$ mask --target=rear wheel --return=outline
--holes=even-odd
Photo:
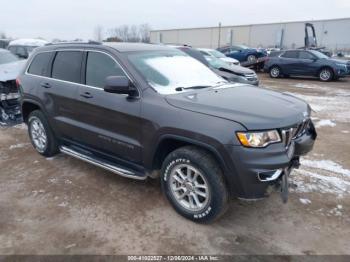
[[[250,55],[247,57],[247,61],[250,63],[253,63],[257,61],[257,57],[254,55]]]
[[[334,76],[332,69],[328,68],[324,68],[320,70],[319,75],[319,79],[324,82],[331,81],[333,78],[333,74]]]
[[[39,110],[34,110],[36,111],[31,112],[28,118],[28,131],[31,142],[34,147],[37,151],[37,152],[46,157],[50,157],[58,153],[58,145],[53,133],[43,113]]]
[[[222,215],[227,209],[228,195],[228,191],[224,181],[222,172],[215,160],[205,151],[192,146],[188,146],[176,150],[169,154],[164,161],[162,167],[162,188],[167,198],[178,213],[186,218],[196,222],[207,223],[216,219]]]
[[[271,67],[269,73],[271,78],[279,78],[281,75],[282,74],[281,71],[280,67],[276,66],[272,66],[274,67]]]

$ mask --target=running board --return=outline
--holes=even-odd
[[[92,164],[119,175],[124,177],[129,178],[140,180],[144,180],[148,177],[147,176],[140,173],[137,174],[129,170],[127,170],[121,167],[109,162],[103,160],[99,158],[87,155],[71,148],[64,146],[59,147],[60,151],[60,152]]]

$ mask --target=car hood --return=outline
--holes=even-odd
[[[238,63],[240,62],[236,59],[229,57],[222,57],[224,58],[219,58],[222,60],[229,63]]]
[[[1,64],[0,67],[0,81],[4,82],[7,81],[11,80],[15,80],[23,68],[26,62],[26,60],[19,60],[21,61],[11,62],[13,63]]]
[[[291,95],[254,87],[249,85],[235,84],[228,84],[215,88],[210,88],[170,95],[166,96],[165,98],[169,104],[175,107],[191,111],[205,114],[222,118],[237,122],[244,126],[249,130],[261,130],[287,127],[303,121],[310,113],[310,108],[306,102]]]
[[[350,61],[343,60],[337,59],[328,59],[329,61],[340,64],[344,64],[345,65],[350,64]]]
[[[219,69],[220,71],[231,72],[236,74],[239,75],[253,74],[256,73],[252,70],[251,69],[236,65],[228,65]]]

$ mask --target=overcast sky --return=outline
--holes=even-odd
[[[350,0],[251,0],[245,1],[239,0],[174,0],[170,1],[160,0],[76,0],[0,0],[0,31],[13,38],[36,37],[42,37],[50,40],[57,38],[70,40],[75,38],[92,39],[94,35],[94,28],[98,25],[103,26],[106,37],[110,28],[125,24],[138,24],[147,23],[154,29],[185,28],[191,27],[216,26],[220,20],[223,25],[233,25],[270,22],[293,21],[309,19],[324,19],[350,17]]]

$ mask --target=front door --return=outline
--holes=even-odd
[[[80,86],[79,91],[79,103],[77,106],[82,124],[81,133],[84,143],[88,146],[119,158],[137,163],[141,163],[141,145],[140,114],[140,99],[130,99],[127,95],[108,93],[103,90],[106,77],[111,76],[127,76],[117,61],[110,55],[106,53],[97,51],[90,51],[85,54],[84,62],[85,70],[84,85]]]

